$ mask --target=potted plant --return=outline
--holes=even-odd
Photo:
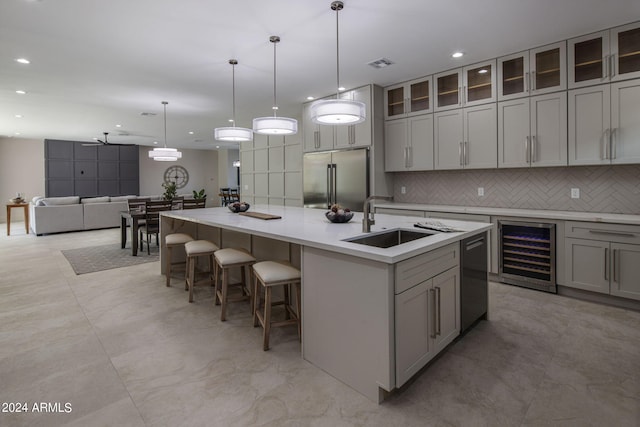
[[[193,198],[197,200],[200,199],[206,199],[205,189],[204,188],[199,191],[193,190]]]
[[[172,201],[176,195],[177,188],[176,187],[176,183],[174,182],[165,183],[161,184],[165,190],[164,194],[163,195],[163,199],[168,201]]]

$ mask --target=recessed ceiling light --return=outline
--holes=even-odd
[[[17,114],[16,113],[15,118],[22,118],[23,116],[19,114]]]
[[[24,58],[20,58],[16,59],[16,62],[23,64],[30,64],[30,61],[28,59]]]
[[[228,122],[233,123],[234,123],[234,119],[228,119]]]
[[[156,145],[158,144],[158,141],[154,141],[153,144]]]
[[[344,91],[346,88],[341,86],[337,89],[340,91]]]
[[[455,52],[450,56],[453,58],[460,58],[465,54],[462,52]]]
[[[188,133],[189,135],[193,135],[195,133],[193,131],[189,131]]]
[[[19,132],[15,132],[16,137],[17,136],[21,135],[21,133]]]
[[[117,128],[121,128],[123,126],[121,124],[117,124],[115,125]]]
[[[309,100],[313,100],[316,99],[312,96],[309,96],[305,99]]]
[[[488,72],[488,70],[486,69],[481,69],[477,72],[480,74],[484,74]]]
[[[218,145],[216,145],[216,149],[219,149],[221,147]]]
[[[27,92],[23,90],[16,90],[15,93],[20,94],[26,94]]]

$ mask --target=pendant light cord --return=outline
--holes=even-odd
[[[167,146],[167,141],[166,114],[166,105],[169,103],[166,101],[162,101],[162,102],[164,109],[164,147],[166,150]]]
[[[276,55],[276,46],[280,39],[278,36],[271,36],[270,41],[273,43],[274,47],[274,58],[273,62],[274,66],[273,88],[273,96],[274,100],[272,110],[273,108],[274,117],[276,117],[276,113],[278,109],[277,105],[276,90],[276,62],[277,64]]]
[[[228,61],[232,66],[232,111],[233,127],[235,127],[236,123],[236,114],[235,93],[235,65],[237,64],[237,60],[233,59]]]
[[[334,8],[336,12],[336,83],[337,85],[336,99],[339,99],[340,85],[340,78],[339,69],[340,71],[339,62],[339,17],[338,19],[339,14],[339,10],[342,8],[341,5],[333,5],[332,3],[332,8]]]

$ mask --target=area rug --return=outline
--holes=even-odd
[[[131,266],[150,262],[159,261],[159,251],[157,247],[151,247],[151,254],[147,255],[146,251],[139,251],[137,256],[131,256],[131,248],[122,249],[119,243],[74,249],[61,251],[68,261],[77,275],[118,268]]]

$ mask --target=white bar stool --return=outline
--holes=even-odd
[[[181,264],[185,264],[185,279],[186,281],[187,273],[186,263],[172,263],[172,250],[177,247],[184,246],[186,243],[194,240],[193,237],[185,233],[174,233],[166,235],[165,240],[165,246],[167,250],[165,268],[166,282],[166,286],[170,288],[171,271],[173,265]]]
[[[300,270],[294,267],[287,261],[262,261],[253,265],[254,279],[253,299],[254,315],[254,326],[262,325],[263,329],[263,348],[265,351],[269,349],[269,338],[271,326],[277,327],[293,324],[297,324],[299,340],[301,337],[301,274]],[[278,322],[271,322],[271,308],[276,305],[284,305],[286,312],[286,320]],[[272,302],[272,288],[276,286],[284,286],[284,301]],[[294,311],[290,303],[289,290],[289,285],[295,285],[296,289],[296,310]],[[259,307],[260,293],[258,284],[265,288],[264,309],[264,314],[260,312]]]
[[[247,300],[251,302],[250,293],[248,288],[247,273],[252,273],[247,269],[257,261],[246,249],[224,248],[215,252],[214,257],[216,265],[215,282],[216,295],[215,302],[216,305],[221,304],[221,321],[226,321],[226,316],[227,302],[233,302]],[[241,271],[241,283],[229,284],[229,269],[239,267]],[[229,300],[228,291],[229,286],[240,286],[242,294]],[[222,273],[222,283],[220,288],[218,285],[218,276]]]
[[[195,280],[195,270],[197,258],[203,256],[207,256],[209,263],[209,280],[198,283],[197,284],[208,283],[212,285],[215,285],[214,274],[214,253],[219,250],[218,246],[206,240],[195,240],[185,243],[185,251],[187,256],[186,265],[188,274],[184,289],[189,291],[189,303],[193,302],[193,289],[196,284]]]

